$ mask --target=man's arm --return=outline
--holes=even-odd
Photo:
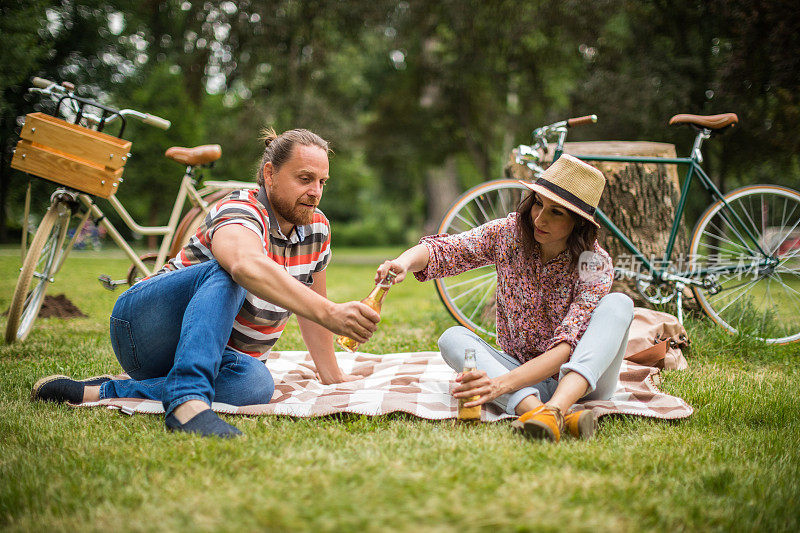
[[[356,301],[339,304],[332,302],[317,292],[310,289],[293,277],[283,268],[265,255],[262,242],[256,233],[238,224],[230,224],[217,229],[213,234],[211,246],[212,252],[217,261],[231,276],[235,282],[257,297],[293,312],[297,315],[314,322],[336,333],[343,334],[362,342],[366,342],[375,330],[380,319],[378,313],[362,303]]]
[[[324,384],[338,383],[351,380],[356,378],[343,373],[339,367],[335,357],[333,341],[333,336],[329,330],[315,322],[298,315],[297,319],[303,339],[316,366],[320,381]],[[313,275],[314,281],[310,288],[323,297],[327,297],[326,284],[326,274],[324,270]]]

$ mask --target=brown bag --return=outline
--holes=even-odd
[[[675,316],[666,313],[638,307],[634,307],[634,320],[630,327],[625,359],[646,366],[668,369],[684,369],[688,366],[681,349],[690,343],[686,332]]]

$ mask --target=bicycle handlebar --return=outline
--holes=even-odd
[[[32,83],[35,88],[45,89],[50,86],[56,83],[52,81],[44,78],[36,77],[32,78]]]
[[[592,124],[597,122],[597,116],[593,114],[569,119],[566,122],[567,127],[571,127],[583,125]]]
[[[171,125],[170,121],[154,115],[149,114],[145,114],[145,118],[141,119],[143,123],[154,126],[163,130],[169,129]]]
[[[82,118],[95,125],[101,122],[108,124],[123,116],[136,118],[146,124],[165,130],[170,128],[171,124],[169,120],[150,114],[131,109],[115,110],[91,100],[78,97],[74,93],[74,85],[65,81],[60,85],[53,81],[43,78],[35,77],[31,79],[33,86],[28,91],[46,95],[53,98],[70,99],[76,106],[80,102],[99,107],[114,114],[104,119],[92,113],[80,109],[80,114]],[[74,106],[73,111],[77,112],[78,108]]]

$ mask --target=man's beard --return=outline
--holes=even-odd
[[[272,193],[269,198],[270,203],[277,214],[287,221],[297,226],[307,225],[312,224],[315,208],[309,208],[298,203],[285,200]]]

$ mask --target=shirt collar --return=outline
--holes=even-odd
[[[541,252],[539,246],[534,246],[534,254],[538,262],[543,265],[550,264],[564,264],[569,262],[570,254],[566,248],[556,256],[550,260],[546,264],[542,260]]]
[[[256,197],[258,201],[264,208],[268,214],[269,222],[269,233],[274,237],[294,244],[304,240],[308,226],[294,226],[288,237],[282,232],[267,195],[264,187],[260,186]]]

